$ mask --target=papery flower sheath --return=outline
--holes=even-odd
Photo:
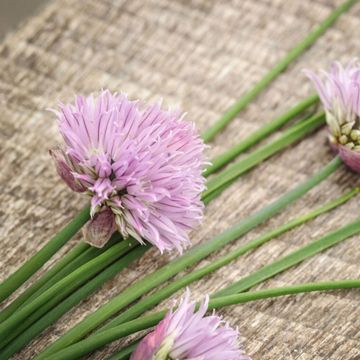
[[[322,77],[310,70],[304,70],[305,74],[311,79],[325,108],[326,118],[330,131],[329,139],[332,146],[339,154],[343,161],[354,171],[360,172],[360,66],[355,58],[345,66],[337,62],[333,63],[329,72],[322,71]]]
[[[187,232],[199,223],[202,217],[204,207],[200,197],[204,187],[203,167],[205,163],[203,153],[204,145],[193,124],[186,121],[178,111],[163,110],[160,103],[147,106],[135,101],[130,101],[124,94],[114,94],[103,90],[97,98],[77,96],[74,104],[60,104],[60,110],[55,112],[61,134],[65,142],[64,148],[54,148],[50,152],[56,164],[57,172],[73,191],[84,193],[91,197],[91,220],[85,229],[85,240],[95,246],[101,247],[107,242],[115,228],[125,237],[131,236],[142,243],[146,240],[159,248],[160,252],[177,248],[180,252],[189,242]]]
[[[190,302],[190,294],[188,290],[176,310],[170,310],[162,321],[156,326],[154,330],[143,338],[131,356],[130,360],[218,360],[222,359],[231,360],[252,360],[243,351],[238,342],[238,331],[232,328],[214,313],[208,316],[205,316],[208,306],[209,297],[207,295],[197,311],[195,302]]]

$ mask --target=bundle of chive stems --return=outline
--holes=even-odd
[[[114,341],[155,326],[164,317],[165,311],[143,315],[179,290],[282,234],[315,218],[343,204],[358,194],[358,189],[354,189],[250,241],[218,257],[209,264],[187,273],[164,286],[167,281],[230,243],[234,242],[256,227],[282,211],[335,172],[343,163],[336,157],[305,181],[296,185],[276,200],[244,219],[240,219],[234,226],[192,247],[181,256],[145,276],[118,294],[59,338],[36,356],[36,360],[77,359]],[[8,359],[54,323],[66,312],[100,288],[103,284],[146,253],[152,247],[148,244],[143,246],[131,238],[120,240],[120,234],[114,234],[110,242],[102,249],[95,248],[81,241],[69,251],[54,265],[0,312],[0,360]],[[315,94],[296,104],[286,112],[263,126],[237,144],[210,161],[212,165],[208,167],[204,175],[208,178],[207,188],[201,196],[205,204],[209,204],[240,177],[271,157],[321,127],[325,121],[325,113],[315,111],[319,99]],[[360,279],[302,284],[256,291],[250,290],[256,285],[280,273],[360,232],[360,218],[303,246],[288,255],[279,258],[211,295],[210,308],[216,308],[268,298],[307,292],[360,287]],[[345,12],[357,1],[349,0],[335,10],[294,48],[251,89],[218,119],[203,135],[204,142],[209,143],[263,90],[296,59],[303,53]],[[0,301],[4,302],[48,261],[51,257],[73,237],[91,217],[88,204],[53,238],[39,251],[0,285]],[[110,360],[128,359],[137,343],[137,338],[111,356]],[[290,122],[294,121],[272,141],[260,146],[236,160],[238,156]]]

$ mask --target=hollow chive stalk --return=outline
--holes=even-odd
[[[37,291],[33,295],[27,299],[23,305],[25,305],[29,303],[39,296],[42,293],[51,287],[63,278],[68,275],[87,262],[93,259],[94,257],[99,255],[105,251],[105,248],[101,249],[92,247],[91,246],[70,263],[47,282]],[[120,240],[118,236],[113,236],[113,239]],[[107,250],[110,246],[107,246],[106,249]]]
[[[72,360],[77,359],[114,341],[139,331],[147,329],[154,326],[162,320],[168,309],[133,320],[92,336],[53,354],[49,354],[46,360]],[[217,309],[225,307],[264,299],[310,292],[360,288],[360,280],[356,279],[352,280],[344,280],[301,284],[278,288],[274,288],[244,293],[225,296],[210,300],[209,305],[209,309]],[[46,359],[41,357],[40,359]]]
[[[0,313],[0,323],[2,322],[14,313],[18,308],[31,301],[46,289],[77,268],[83,260],[85,262],[89,260],[89,256],[92,252],[90,246],[82,242],[80,242],[52,268],[33,284],[23,293],[4,309]],[[62,262],[65,263],[65,266],[60,266]]]
[[[54,267],[49,270],[16,299],[4,309],[0,313],[0,323],[12,315],[17,309],[33,300],[43,292],[70,273],[79,267],[105,251],[119,240],[118,236],[115,234],[113,236],[105,247],[100,249],[92,247],[84,242],[79,243],[54,265]]]
[[[32,324],[58,304],[61,303],[66,296],[82,285],[73,284],[69,286],[65,284],[61,290],[61,288],[57,290],[57,294],[54,293],[50,300],[46,301],[43,305],[39,306],[37,310],[34,308],[33,312],[28,316],[5,338],[0,341],[0,349],[4,347],[30,326]],[[60,274],[60,279],[53,277],[50,282],[44,285],[44,287],[39,290],[39,293],[35,293],[33,298],[31,298],[20,307],[20,309],[29,304],[38,297],[39,297],[58,282],[86,263],[94,258],[94,252],[97,256],[109,250],[111,246],[118,242],[121,237],[118,233],[115,233],[109,242],[109,245],[102,249],[94,248],[91,247],[85,252],[77,258],[74,262],[70,263],[68,268],[71,264],[71,268],[68,273]],[[111,264],[112,260],[111,256],[104,257],[102,265],[100,265],[94,270],[99,272],[94,274],[100,276],[102,275],[97,273],[102,272],[102,267]],[[129,252],[131,248],[132,243],[124,243],[118,251],[118,255],[119,257]],[[91,271],[86,274],[87,278],[91,276]]]
[[[124,347],[119,350],[114,352],[113,354],[106,358],[106,360],[128,360],[130,357],[132,353],[136,348],[141,340],[141,339],[132,342],[125,347]]]
[[[76,270],[58,282],[35,299],[30,303],[19,309],[10,317],[0,324],[0,346],[3,346],[4,343],[17,327],[29,320],[28,318],[31,314],[31,320],[34,313],[39,314],[50,304],[54,306],[52,301],[55,296],[57,301],[60,301],[60,297],[64,298],[96,274],[121,256],[129,252],[133,247],[138,245],[138,241],[130,239],[131,240],[118,242],[106,251],[92,260],[86,263]]]
[[[320,215],[325,213],[345,203],[359,193],[359,189],[357,188],[331,201],[326,204],[283,225],[253,240],[242,246],[213,261],[209,264],[191,272],[174,281],[170,284],[151,295],[141,300],[116,317],[104,326],[97,330],[97,332],[103,331],[138,317],[146,311],[151,309],[162,301],[166,299],[177,291],[197,280],[228,264],[242,255],[251,250],[256,248],[288,231],[309,221]]]
[[[274,276],[314,255],[319,253],[360,232],[360,219],[355,221],[327,234],[319,239],[314,241],[287,255],[269,264],[262,267],[258,270],[245,277],[221,290],[214,294],[214,298],[245,291],[249,289],[253,286],[265,280]]]
[[[52,309],[43,317],[34,323],[9,344],[0,351],[0,359],[4,360],[8,359],[21,349],[45,329],[52,324],[70,309],[99,288],[108,280],[112,278],[120,271],[127,267],[133,261],[144,254],[149,248],[148,246],[138,246],[126,256],[122,257],[104,270],[97,276],[92,279]]]
[[[183,255],[170,263],[155,271],[129,287],[82,321],[46,349],[41,356],[43,357],[55,352],[79,340],[123,308],[147,292],[153,289],[186,268],[196,263],[215,251],[220,249],[227,244],[239,238],[258,225],[278,213],[290,204],[301,197],[308,191],[325,179],[337,169],[342,163],[339,157],[336,157],[313,176],[276,200],[232,227],[208,241],[193,247]]]
[[[273,120],[256,130],[243,140],[212,160],[210,166],[205,170],[204,175],[206,177],[217,171],[239,155],[266,137],[271,134],[282,126],[292,120],[297,116],[301,114],[319,101],[319,97],[316,95],[312,95],[298,103],[289,110]]]
[[[6,308],[0,312],[0,323],[9,316],[29,298],[34,294],[53,277],[65,268],[69,262],[71,262],[83,253],[90,246],[84,243],[78,243],[70,252],[66,254],[50,269],[36,282],[31,286],[15,300]]]
[[[211,196],[225,185],[231,182],[257,164],[268,158],[277,152],[283,149],[310,132],[316,129],[324,123],[325,119],[325,113],[321,113],[319,114],[315,114],[305,121],[294,125],[287,130],[275,140],[259,148],[230,166],[219,174],[215,176],[207,182],[207,189],[203,192],[202,196],[205,202],[207,197]]]
[[[280,151],[284,148],[297,141],[303,136],[321,126],[325,119],[321,117],[321,114],[306,117],[298,123],[294,125],[272,142],[259,148],[233,164],[210,180],[212,183],[203,194],[202,200],[206,206],[208,204],[213,200],[218,197],[221,193],[229,187],[241,176],[258,164]],[[223,154],[213,160],[216,164],[218,158],[222,157]]]
[[[297,58],[309,48],[328,28],[332,26],[339,17],[341,15],[348,10],[355,4],[357,0],[348,0],[338,7],[322,22],[299,43],[291,50],[287,54],[283,59],[279,62],[258,82],[246,93],[229,108],[208,130],[204,132],[203,137],[206,142],[210,141],[230,122],[258,95],[278,76],[287,68],[289,64]]]
[[[87,204],[79,214],[72,220],[56,235],[39,251],[22,265],[21,267],[0,284],[0,303],[9,296],[17,289],[30,277],[48,261],[64,244],[76,234],[79,230],[90,218],[90,208]]]
[[[258,165],[262,162],[300,139],[306,135],[319,128],[325,121],[325,113],[318,113],[290,127],[284,132],[278,138],[254,151],[247,155],[207,181],[207,189],[202,194],[202,199],[205,205],[209,204],[213,200],[220,195],[223,191],[234,183],[236,179],[244,174],[254,167]]]

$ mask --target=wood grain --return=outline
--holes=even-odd
[[[342,0],[240,1],[191,0],[175,1],[164,0],[134,1],[54,0],[40,13],[7,37],[0,47],[0,204],[0,278],[4,279],[40,247],[83,206],[86,200],[68,189],[58,178],[47,152],[48,148],[60,141],[54,117],[45,109],[56,106],[57,100],[70,101],[76,92],[89,93],[104,88],[128,93],[130,97],[151,101],[162,97],[168,106],[179,105],[203,131],[210,124],[247,89],[253,84],[316,24],[328,14]],[[360,295],[358,291],[342,291],[326,294],[313,294],[247,304],[220,311],[231,324],[240,328],[247,352],[256,360],[360,360]],[[323,166],[333,156],[326,144],[326,130],[322,129],[245,175],[207,209],[205,223],[191,236],[194,243],[206,240],[270,201]],[[358,4],[340,19],[300,60],[295,63],[243,112],[215,141],[209,152],[209,157],[219,153],[311,93],[311,86],[300,70],[305,67],[321,67],[336,59],[346,61],[359,54],[360,8]],[[359,199],[355,198],[344,206],[276,239],[190,287],[195,297],[219,289],[234,280],[359,216]],[[21,352],[13,359],[28,359],[98,307],[144,274],[166,263],[171,257],[152,250],[142,259],[104,285],[102,289],[68,313]],[[319,280],[355,278],[360,276],[359,235],[264,283],[265,287]],[[341,194],[359,183],[358,177],[343,168],[286,211],[222,251],[224,252],[289,219]],[[90,356],[91,359],[101,359],[122,344],[118,342]],[[44,270],[78,241],[78,236],[46,266]]]

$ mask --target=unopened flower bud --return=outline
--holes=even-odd
[[[344,145],[347,144],[348,140],[348,137],[345,135],[341,135],[339,138],[339,140],[340,144]]]
[[[349,122],[347,123],[343,125],[342,124],[341,131],[342,133],[348,136],[351,132],[355,123],[356,122]]]
[[[351,139],[355,141],[359,141],[360,139],[360,130],[355,129],[357,130],[352,130],[350,134]]]
[[[360,66],[355,59],[345,66],[337,62],[333,64],[329,72],[325,72],[325,75],[323,79],[312,71],[305,70],[306,75],[312,80],[316,89],[325,108],[326,118],[331,135],[330,140],[332,147],[337,150],[344,163],[356,172],[360,172],[360,75]]]

